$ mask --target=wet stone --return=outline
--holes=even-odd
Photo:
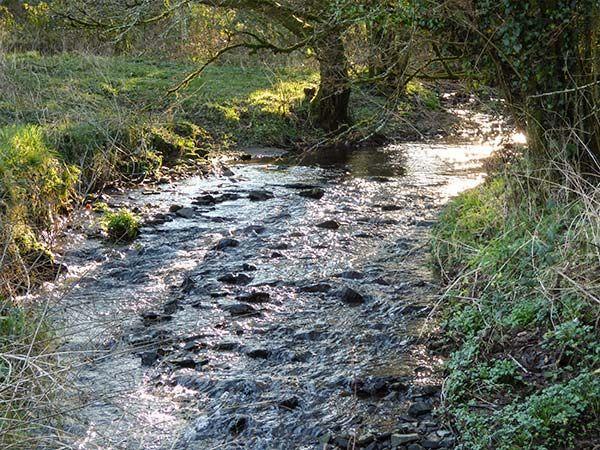
[[[279,402],[279,406],[285,409],[292,410],[296,408],[300,405],[300,401],[297,396],[292,396],[282,400]]]
[[[327,220],[315,225],[319,228],[332,230],[336,230],[339,229],[340,225],[337,221],[333,220]]]
[[[255,191],[250,191],[249,195],[248,193],[248,198],[252,201],[265,201],[274,198],[274,196],[271,192],[264,190],[253,190]]]
[[[235,303],[237,304],[226,305],[222,308],[231,314],[231,315],[236,316],[255,315],[259,312],[253,307],[247,304],[241,303]]]
[[[147,351],[140,354],[141,362],[142,366],[148,367],[153,365],[158,359],[158,352],[155,350],[150,350],[152,351]]]
[[[353,270],[349,270],[343,272],[338,275],[342,278],[356,280],[364,278],[364,274],[360,272]]]
[[[170,359],[166,362],[177,367],[184,368],[195,368],[196,366],[196,362],[193,358],[185,356],[186,357],[174,358]]]
[[[215,250],[224,250],[228,248],[231,248],[238,247],[240,242],[235,239],[231,238],[224,238],[220,240],[213,246],[214,251]]]
[[[141,314],[142,321],[146,327],[156,323],[159,323],[172,320],[172,316],[168,314],[164,314],[153,311],[149,311]]]
[[[317,200],[322,198],[326,192],[322,189],[318,188],[313,188],[313,189],[301,191],[299,195],[306,198],[315,199]]]
[[[213,349],[217,351],[232,351],[238,348],[238,344],[237,342],[233,342],[225,341],[226,342],[221,342],[214,345]]]
[[[228,429],[230,434],[234,435],[234,436],[238,435],[243,432],[246,428],[248,424],[248,418],[245,416],[237,416],[233,418],[233,419],[230,423]]]
[[[346,286],[344,286],[338,293],[338,297],[342,302],[351,306],[357,306],[363,304],[365,301],[364,297],[359,293],[351,288]]]
[[[247,356],[254,359],[266,359],[270,356],[271,352],[267,349],[261,348],[255,348],[248,350],[246,353]]]
[[[417,401],[410,406],[408,410],[408,414],[413,417],[417,417],[430,413],[432,410],[432,406],[425,402],[421,401]]]
[[[183,208],[183,206],[178,204],[174,204],[169,207],[169,212],[174,213]]]
[[[313,293],[324,293],[329,292],[332,288],[330,284],[324,283],[317,283],[317,284],[302,286],[299,289],[300,292]]]
[[[208,194],[202,196],[196,197],[192,203],[196,205],[203,206],[211,206],[215,204],[215,199],[212,195]]]
[[[402,206],[393,204],[388,204],[384,205],[381,205],[381,210],[384,211],[388,212],[392,211],[396,211],[404,209]]]
[[[252,303],[261,303],[269,301],[270,297],[270,293],[264,292],[256,291],[258,292],[254,292],[247,294],[239,296],[236,299],[240,301]]]
[[[180,288],[183,293],[190,293],[196,286],[196,284],[194,280],[188,275],[186,275],[182,281]]]
[[[185,208],[178,209],[175,213],[178,216],[182,218],[189,219],[193,218],[194,217],[196,213],[194,209],[185,207]]]
[[[423,450],[423,447],[421,445],[417,444],[411,444],[406,447],[406,450]]]
[[[251,264],[245,263],[242,266],[242,270],[247,271],[256,271],[257,269],[257,267]]]
[[[253,278],[245,274],[233,274],[229,273],[216,279],[219,281],[228,284],[239,285],[245,285],[251,282]]]
[[[390,441],[392,447],[396,447],[410,443],[418,441],[420,439],[420,435],[416,433],[412,433],[408,434],[392,434]]]

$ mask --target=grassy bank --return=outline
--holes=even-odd
[[[445,386],[445,411],[461,436],[463,449],[535,449],[590,448],[597,446],[600,409],[600,344],[598,331],[600,292],[600,190],[574,174],[565,172],[569,185],[542,181],[521,162],[490,177],[484,185],[461,195],[445,209],[434,232],[432,249],[435,263],[448,287],[443,330],[452,351],[448,365],[448,376]]]

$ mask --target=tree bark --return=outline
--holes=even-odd
[[[333,32],[320,39],[315,45],[315,51],[320,70],[320,84],[316,95],[311,103],[311,117],[315,125],[329,132],[338,132],[350,125],[349,104],[351,90],[348,69],[348,63],[341,34]]]

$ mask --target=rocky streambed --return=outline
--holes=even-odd
[[[61,331],[60,363],[64,374],[60,383],[63,408],[52,447],[119,449],[288,449],[341,448],[391,449],[452,448],[455,438],[432,417],[442,383],[435,373],[440,358],[428,351],[419,336],[436,301],[437,287],[427,266],[427,236],[441,205],[451,196],[481,181],[480,159],[489,154],[489,147],[433,144],[404,144],[320,157],[307,156],[299,160],[255,157],[218,176],[192,178],[115,197],[112,201],[140,209],[147,218],[139,239],[129,246],[112,246],[79,232],[70,236],[63,261],[70,267],[70,277],[52,288],[52,314]]]

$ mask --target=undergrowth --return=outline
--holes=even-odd
[[[505,450],[530,449],[591,448],[596,444],[600,410],[600,346],[598,328],[600,293],[600,188],[571,172],[562,173],[568,183],[545,182],[528,169],[525,161],[490,177],[484,185],[462,194],[447,207],[433,233],[432,249],[435,265],[447,286],[444,331],[453,350],[448,363],[448,377],[445,384],[445,412],[455,425],[462,440],[461,449],[494,449]]]

